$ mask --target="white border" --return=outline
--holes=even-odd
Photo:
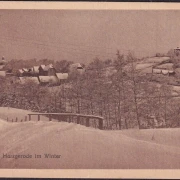
[[[42,1],[36,2],[26,2],[6,1],[0,1],[0,9],[53,9],[51,10],[60,9],[66,9],[73,10],[71,9],[84,10],[131,10],[178,10],[180,9],[180,3],[153,3],[149,2],[145,3],[137,2],[130,2],[132,3],[126,2],[40,2]]]

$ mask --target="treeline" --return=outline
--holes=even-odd
[[[104,117],[105,121],[105,128],[110,129],[125,129],[137,127],[140,128],[169,127],[175,127],[179,126],[179,105],[178,97],[176,98],[172,97],[172,87],[168,86],[166,82],[160,85],[151,81],[151,76],[141,74],[136,70],[135,65],[138,60],[131,54],[126,57],[117,52],[117,59],[113,61],[101,61],[97,59],[90,63],[85,74],[82,76],[76,76],[72,82],[72,88],[66,89],[66,97],[71,99],[72,107],[74,107],[74,111],[79,113],[96,114]],[[107,77],[105,72],[111,66],[116,70],[113,74]]]
[[[136,128],[173,127],[179,127],[180,123],[179,116],[180,109],[178,97],[172,97],[172,89],[166,83],[159,85],[151,81],[150,77],[146,75],[142,75],[136,70],[135,66],[137,59],[131,54],[124,56],[117,52],[117,58],[114,60],[110,60],[102,61],[97,58],[87,66],[84,74],[78,74],[78,72],[74,72],[70,77],[68,83],[65,83],[58,87],[45,87],[37,85],[30,81],[24,84],[12,83],[7,79],[3,78],[0,79],[1,83],[0,90],[0,105],[30,110],[38,112],[73,112],[77,113],[98,115],[104,117],[104,129],[123,129]]]

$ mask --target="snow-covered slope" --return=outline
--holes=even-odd
[[[72,123],[61,122],[35,121],[19,122],[13,123],[0,120],[0,168],[41,168],[74,169],[78,168],[85,169],[137,169],[142,168],[140,169],[169,168],[167,169],[176,168],[180,168],[180,143],[179,141],[180,133],[179,129],[163,129],[141,130],[106,131],[86,127]],[[9,158],[5,155],[29,155],[33,158]],[[44,154],[56,155],[56,158],[46,158]],[[41,155],[41,158],[35,158],[35,155]],[[0,110],[0,115],[3,114]]]
[[[138,139],[134,137],[128,137],[121,132],[103,131],[98,130],[71,123],[59,122],[45,122],[42,121],[38,122],[33,122],[11,123],[5,126],[0,130],[0,151],[1,159],[0,168],[74,168],[88,168],[92,169],[96,168],[116,168],[118,169],[125,168],[179,168],[180,164],[179,160],[180,156],[180,148],[176,146],[171,146]],[[21,158],[17,159],[11,158],[2,158],[3,154],[14,155],[18,154],[21,155],[31,154],[33,158]],[[45,158],[43,154],[60,155],[59,158]],[[35,158],[35,154],[41,155],[41,158]],[[0,124],[4,123],[2,120]]]

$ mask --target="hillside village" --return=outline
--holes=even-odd
[[[57,86],[67,81],[69,76],[72,72],[77,72],[81,74],[85,71],[84,67],[79,63],[74,63],[70,65],[68,73],[61,73],[57,72],[57,69],[52,65],[54,64],[43,65],[45,64],[38,66],[34,66],[30,68],[25,68],[19,69],[15,72],[17,73],[12,73],[12,69],[11,71],[4,70],[5,65],[9,62],[6,62],[3,56],[2,59],[0,62],[0,76],[4,77],[8,77],[11,78],[12,82],[17,82],[24,83],[28,81],[32,81],[37,84],[44,85],[53,86]]]
[[[79,74],[83,74],[85,71],[85,67],[83,66],[79,63],[73,63],[69,66],[68,71],[67,73],[57,71],[57,68],[51,64],[43,65],[45,64],[37,65],[36,65],[30,68],[23,68],[19,69],[14,73],[12,73],[12,69],[10,70],[5,70],[4,68],[7,63],[8,65],[8,63],[3,56],[0,62],[0,76],[5,77],[9,77],[15,82],[25,83],[27,81],[32,81],[37,84],[43,85],[56,86],[62,84],[63,82],[67,82],[69,75],[70,75],[74,72],[78,72]],[[165,82],[170,85],[179,86],[180,84],[180,79],[179,81],[180,73],[180,64],[178,64],[173,62],[170,56],[162,56],[158,57],[156,56],[154,57],[144,58],[134,63],[136,71],[140,74],[144,74],[150,76],[152,81],[156,82],[161,83]],[[113,74],[117,72],[116,68],[114,66],[110,65],[103,68],[103,75],[105,79],[106,77],[108,82],[108,77],[112,76]],[[180,48],[175,48],[174,53],[178,54],[179,51],[180,53]],[[129,65],[128,63],[127,68]]]

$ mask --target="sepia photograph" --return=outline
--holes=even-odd
[[[93,169],[109,170],[172,169],[178,170],[180,166],[180,28],[180,9],[171,10],[135,9],[23,9],[6,9],[0,8],[0,169],[65,169]]]

